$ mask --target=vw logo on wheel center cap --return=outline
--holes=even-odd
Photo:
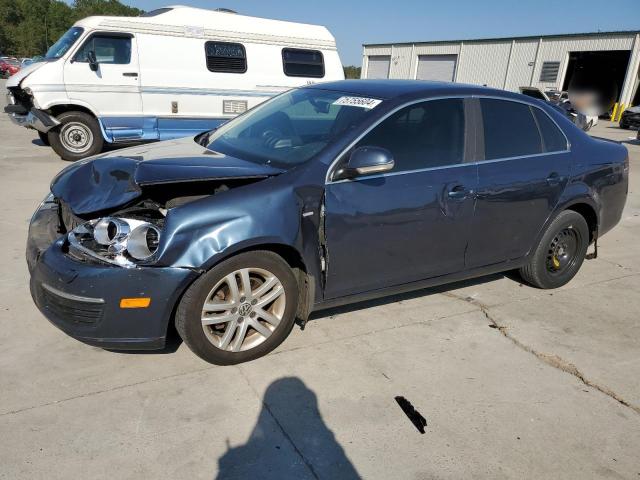
[[[250,303],[244,303],[239,307],[238,311],[240,315],[245,316],[249,314],[252,309],[252,307]]]

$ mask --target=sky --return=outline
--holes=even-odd
[[[362,43],[381,43],[464,39],[620,30],[640,30],[640,0],[552,0],[548,1],[512,0],[423,0],[368,1],[326,0],[322,1],[288,0],[277,1],[253,0],[120,0],[124,3],[147,11],[173,4],[181,4],[204,8],[226,7],[246,15],[324,25],[331,31],[336,38],[339,52],[344,65],[362,65]]]

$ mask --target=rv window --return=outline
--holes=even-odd
[[[206,62],[208,70],[212,72],[235,73],[245,73],[247,69],[246,51],[243,45],[238,43],[228,43],[207,41],[205,45]]]
[[[102,34],[97,34],[92,36],[83,44],[74,57],[74,61],[79,62],[87,62],[87,55],[90,50],[95,53],[97,61],[102,64],[129,64],[131,57],[131,37],[127,36],[117,36]]]
[[[283,67],[285,75],[297,77],[309,77],[320,78],[324,77],[324,61],[322,53],[316,50],[309,50],[286,48],[282,50]]]

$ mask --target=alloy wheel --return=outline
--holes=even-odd
[[[208,340],[216,347],[222,350],[234,352],[246,351],[259,345],[269,338],[283,319],[286,303],[285,290],[280,280],[272,273],[266,270],[257,268],[245,268],[235,271],[218,281],[208,294],[202,308],[201,319],[202,327]]]

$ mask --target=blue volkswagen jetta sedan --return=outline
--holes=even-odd
[[[304,323],[313,310],[517,268],[528,283],[541,288],[556,288],[568,282],[579,270],[589,245],[619,222],[628,190],[628,153],[622,145],[588,137],[554,109],[530,97],[481,87],[411,81],[340,81],[285,92],[219,128],[195,137],[130,148],[72,164],[53,180],[50,193],[33,216],[26,249],[34,301],[46,317],[65,332],[86,343],[112,349],[161,349],[172,322],[185,343],[200,357],[215,364],[232,364],[258,358],[278,346],[288,335],[297,319]]]

